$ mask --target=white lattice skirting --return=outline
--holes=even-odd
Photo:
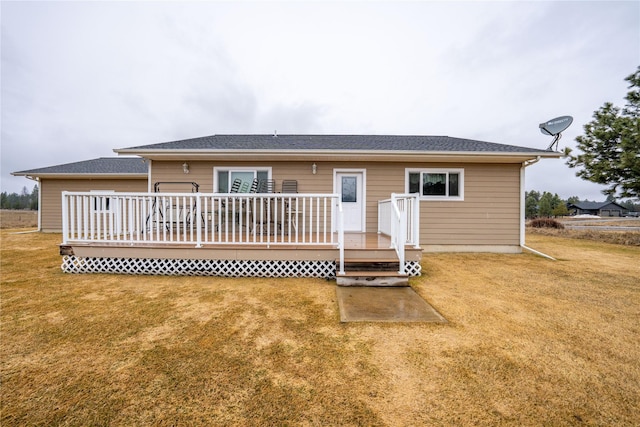
[[[187,259],[146,259],[124,258],[83,258],[65,254],[61,267],[64,273],[102,273],[144,275],[173,275],[196,276],[247,277],[311,277],[332,278],[336,277],[336,263],[332,261],[258,260],[209,260]],[[422,268],[418,262],[409,262],[406,269],[409,276],[419,276]]]

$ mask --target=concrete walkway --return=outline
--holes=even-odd
[[[410,287],[345,287],[337,286],[336,290],[341,318],[341,322],[424,322],[449,323],[435,310]]]

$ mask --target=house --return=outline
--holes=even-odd
[[[626,211],[624,207],[614,202],[609,201],[601,202],[593,202],[588,201],[584,202],[569,203],[567,206],[572,215],[591,215],[609,217],[622,217]]]
[[[376,264],[377,260],[394,261],[403,275],[419,275],[422,251],[444,251],[520,253],[524,244],[524,168],[543,158],[560,158],[560,152],[441,136],[344,135],[217,135],[113,150],[120,155],[141,157],[148,167],[146,192],[107,193],[80,191],[62,192],[64,271],[108,271],[128,273],[305,276],[331,277],[345,274],[345,263]]]
[[[62,191],[76,191],[89,192],[93,191],[132,192],[147,192],[148,166],[140,157],[131,158],[121,157],[119,158],[101,158],[23,171],[13,172],[13,176],[23,176],[37,181],[39,185],[38,216],[38,230],[45,232],[62,232]]]

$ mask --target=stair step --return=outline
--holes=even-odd
[[[401,287],[408,286],[408,275],[404,274],[400,274],[396,271],[348,271],[342,274],[337,275],[336,280],[337,285],[342,286],[375,286],[384,287],[397,286]]]
[[[393,286],[404,287],[408,286],[408,276],[396,274],[392,275],[382,275],[369,272],[349,272],[342,275],[336,275],[336,284],[339,286],[370,286],[389,287]],[[353,274],[355,273],[363,273],[361,274]]]
[[[399,269],[399,260],[390,260],[370,259],[372,260],[348,259],[350,260],[345,260],[344,267],[345,270],[355,271],[378,272],[397,272]]]
[[[361,271],[347,271],[341,276],[358,277],[408,277],[408,274],[400,274],[396,271],[373,271],[369,270],[365,271],[359,270]]]
[[[399,260],[396,258],[345,258],[344,260],[345,264],[354,263],[399,263]],[[339,259],[336,259],[336,262],[339,262]]]

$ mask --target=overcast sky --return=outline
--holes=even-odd
[[[10,172],[115,155],[111,149],[224,133],[404,134],[445,135],[545,149],[552,139],[540,133],[537,124],[561,115],[573,115],[575,123],[564,133],[559,147],[572,146],[595,111],[607,100],[622,107],[628,84],[623,80],[640,65],[640,1],[425,2],[1,2],[1,190],[15,192],[35,184],[23,177],[11,177]],[[549,159],[527,168],[527,188],[602,201],[601,187],[578,179],[564,161]]]

